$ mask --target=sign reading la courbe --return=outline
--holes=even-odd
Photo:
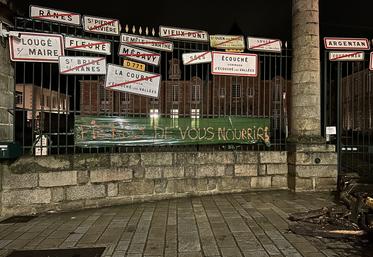
[[[158,50],[163,51],[172,52],[174,47],[172,42],[168,42],[166,41],[153,38],[134,35],[123,33],[121,35],[121,43],[124,43],[128,45],[137,46],[144,48],[146,48]]]
[[[81,18],[80,14],[74,13],[75,12],[64,11],[48,8],[31,5],[30,6],[30,17],[33,19],[44,20],[56,22],[66,24],[78,26],[82,25],[81,24]]]
[[[255,54],[238,53],[220,52],[212,52],[212,69],[211,73],[215,75],[243,76],[257,77],[258,72],[258,56]]]
[[[153,73],[140,71],[135,70],[116,65],[108,64],[107,67],[107,73],[105,83],[105,88],[107,89],[130,93],[151,97],[158,98],[161,79],[161,75]]]
[[[65,36],[65,49],[68,50],[93,53],[108,55],[111,55],[111,43],[106,41],[99,40],[95,40],[84,38],[68,36]]]
[[[270,118],[264,118],[227,117],[194,119],[190,118],[132,118],[96,116],[81,116],[77,115],[75,118],[75,145],[85,147],[110,146],[121,146],[172,145],[205,144],[225,144],[229,143],[248,144],[261,144],[270,145]]]
[[[60,74],[69,75],[102,75],[106,74],[106,57],[98,57],[76,56],[63,56],[59,58],[59,68]]]
[[[209,41],[209,37],[207,32],[205,31],[188,29],[176,28],[172,27],[160,26],[159,29],[159,36],[167,38],[171,40],[173,39],[190,40],[192,41],[207,42]]]
[[[88,16],[84,15],[83,18],[83,28],[86,32],[102,34],[113,35],[119,36],[120,35],[120,31],[121,29],[119,20],[115,19],[107,18],[103,18],[91,16]]]
[[[12,34],[18,34],[18,37],[14,36],[9,37],[10,60],[18,62],[39,62],[54,63],[58,63],[59,57],[64,55],[64,44],[62,35],[54,34],[36,33],[30,32],[12,32]]]

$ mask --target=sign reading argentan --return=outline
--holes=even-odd
[[[238,49],[240,50],[245,49],[245,45],[244,38],[243,36],[220,35],[210,35],[210,46],[214,48],[221,49]]]
[[[345,51],[341,52],[329,52],[329,60],[332,61],[363,61],[364,59],[364,52],[358,51]]]
[[[106,57],[96,57],[74,56],[64,56],[59,58],[59,68],[60,74],[69,75],[102,75],[106,74]]]
[[[114,90],[146,96],[156,98],[158,98],[161,79],[161,75],[147,72],[138,71],[111,64],[107,64],[107,74],[104,88]]]
[[[129,59],[153,65],[158,66],[160,62],[160,54],[139,48],[138,48],[124,44],[121,44],[120,46],[118,55],[122,57],[125,57]]]
[[[257,77],[258,68],[258,56],[255,54],[236,53],[220,52],[212,52],[212,74],[217,75],[243,76]]]
[[[88,32],[95,33],[113,35],[119,36],[120,35],[120,31],[121,29],[119,20],[115,19],[108,18],[104,18],[89,16],[83,16],[83,29]]]
[[[212,57],[211,52],[207,51],[205,52],[186,53],[182,54],[182,56],[183,64],[186,65],[198,64],[203,63],[211,63],[212,59]]]
[[[364,38],[343,38],[325,37],[324,40],[325,49],[349,50],[369,50],[370,48],[369,42],[368,39]]]
[[[54,34],[35,33],[29,32],[12,32],[12,34],[18,34],[18,37],[11,36],[9,37],[10,53],[10,57],[12,61],[27,62],[37,62],[58,63],[58,58],[64,55],[64,48],[63,39],[62,35]]]
[[[269,52],[281,53],[281,49],[282,43],[281,45],[281,40],[277,39],[260,38],[254,37],[248,37],[247,40],[247,46],[248,50],[256,51]]]
[[[161,37],[165,37],[171,39],[177,39],[188,40],[204,42],[208,42],[209,39],[208,34],[206,31],[195,30],[187,29],[176,28],[172,27],[160,26],[159,29],[159,36]]]
[[[173,51],[173,43],[153,38],[145,37],[136,35],[132,35],[124,33],[121,33],[121,43],[124,43],[128,45],[137,46],[144,48],[146,48],[164,51],[171,52]]]
[[[50,21],[61,23],[78,26],[81,26],[81,18],[80,14],[75,13],[71,12],[41,7],[30,5],[30,17],[33,19],[45,20]]]
[[[77,37],[65,36],[65,49],[68,50],[84,52],[96,53],[98,54],[111,55],[111,44],[110,42],[94,40],[90,39],[82,38]]]

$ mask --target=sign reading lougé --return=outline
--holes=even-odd
[[[30,5],[30,17],[34,19],[44,20],[62,23],[72,25],[80,26],[81,24],[81,18],[80,14],[75,13],[71,12],[58,10],[49,8],[41,7]]]
[[[214,48],[221,49],[241,49],[239,50],[245,49],[245,45],[244,38],[243,36],[220,35],[210,35],[210,46]]]
[[[337,49],[342,50],[340,49],[347,50],[368,50],[370,49],[369,40],[365,38],[341,38],[329,37],[325,37],[324,40],[324,44],[326,49]]]
[[[106,57],[97,57],[75,56],[64,56],[59,58],[59,68],[60,74],[71,75],[102,75],[106,74]]]
[[[282,43],[281,45],[281,40],[277,39],[260,38],[254,37],[248,37],[247,40],[247,46],[248,50],[256,51],[269,52],[281,53],[281,49]]]
[[[111,117],[83,116],[75,115],[75,144],[82,147],[103,146],[118,146],[122,145],[126,146],[163,145],[213,144],[225,144],[229,143],[248,144],[261,144],[270,145],[270,118],[218,117],[220,118],[200,118],[196,123],[195,119],[187,118],[133,118]]]
[[[256,54],[237,53],[219,52],[212,52],[212,69],[211,73],[215,75],[219,75],[242,76],[247,76],[256,77],[258,73],[258,58]]]
[[[159,36],[168,38],[172,40],[173,39],[191,40],[193,41],[208,42],[209,39],[207,31],[195,30],[178,28],[162,26],[160,26],[159,29]]]
[[[183,64],[186,65],[198,64],[203,63],[211,63],[212,59],[212,57],[211,52],[207,51],[205,52],[186,53],[182,54],[182,56]]]
[[[57,63],[59,57],[64,55],[64,48],[63,39],[62,35],[54,34],[35,33],[29,32],[12,32],[12,34],[18,34],[19,37],[11,36],[9,37],[10,53],[10,57],[12,61],[29,62],[38,62]]]
[[[140,36],[136,35],[132,35],[124,33],[122,33],[121,36],[121,43],[124,43],[128,45],[137,46],[144,48],[146,48],[164,51],[171,52],[173,51],[173,43],[158,39]]]
[[[82,38],[77,37],[65,36],[65,49],[68,50],[84,52],[96,53],[98,54],[111,55],[111,44],[110,42],[94,40],[90,39]]]
[[[147,96],[157,98],[159,94],[159,90],[161,79],[161,75],[153,73],[147,72],[138,71],[126,68],[118,65],[108,64],[107,67],[107,73],[105,83],[105,88],[107,89]]]
[[[88,16],[84,15],[83,18],[83,29],[88,32],[95,33],[112,35],[116,35],[118,36],[120,35],[120,31],[121,29],[119,20],[115,19],[107,18],[103,18],[91,16]]]
[[[142,62],[153,65],[158,66],[160,62],[160,55],[161,54],[150,51],[124,44],[120,44],[119,50],[118,54],[119,56],[128,58],[133,60]]]
[[[363,61],[364,59],[364,52],[358,51],[344,51],[340,52],[329,52],[329,60],[332,61]]]

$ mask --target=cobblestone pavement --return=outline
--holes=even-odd
[[[171,257],[200,257],[205,256],[242,257],[274,257],[287,256],[296,257],[373,256],[373,250],[365,249],[353,242],[299,236],[288,232],[288,213],[318,208],[333,205],[332,196],[328,193],[292,193],[285,191],[247,193],[197,197],[112,207],[108,208],[85,210],[74,212],[42,215],[26,223],[20,224],[0,224],[0,257],[5,256],[14,249],[39,249],[106,246],[103,256],[118,257],[122,256],[135,257],[156,257],[160,256]]]

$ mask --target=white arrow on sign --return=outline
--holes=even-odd
[[[153,38],[146,37],[135,35],[128,34],[124,33],[121,33],[121,43],[126,43],[124,44],[135,46],[139,46],[145,48],[153,49],[163,51],[172,52],[174,47],[172,42],[170,42]]]
[[[364,52],[356,51],[345,51],[341,52],[329,52],[329,60],[332,61],[363,61],[364,59]]]
[[[105,83],[105,88],[108,89],[114,90],[146,96],[154,98],[158,98],[159,93],[159,89],[161,81],[161,75],[159,74],[152,73],[134,70],[123,67],[118,65],[108,64],[107,67],[107,73]]]
[[[186,65],[198,64],[205,63],[211,63],[212,59],[212,57],[211,52],[207,51],[203,52],[187,53],[182,54],[182,56],[183,64]]]
[[[64,56],[59,58],[59,68],[60,74],[69,75],[106,75],[106,57],[96,57],[74,56]]]
[[[100,54],[111,55],[111,43],[106,41],[101,41],[84,38],[65,36],[65,49],[74,51],[87,52]]]
[[[76,13],[65,11],[48,8],[31,5],[30,6],[30,17],[33,19],[52,21],[76,26],[81,26],[81,15]]]
[[[107,18],[103,18],[91,16],[85,16],[87,15],[83,16],[83,27],[84,31],[94,33],[113,35],[119,36],[120,35],[120,31],[121,29],[119,20],[115,19]]]
[[[126,57],[126,58],[145,63],[152,65],[158,66],[160,62],[160,57],[162,56],[158,53],[157,53],[139,48],[127,45],[128,44],[121,44],[119,48],[119,52],[118,55],[122,57]]]

